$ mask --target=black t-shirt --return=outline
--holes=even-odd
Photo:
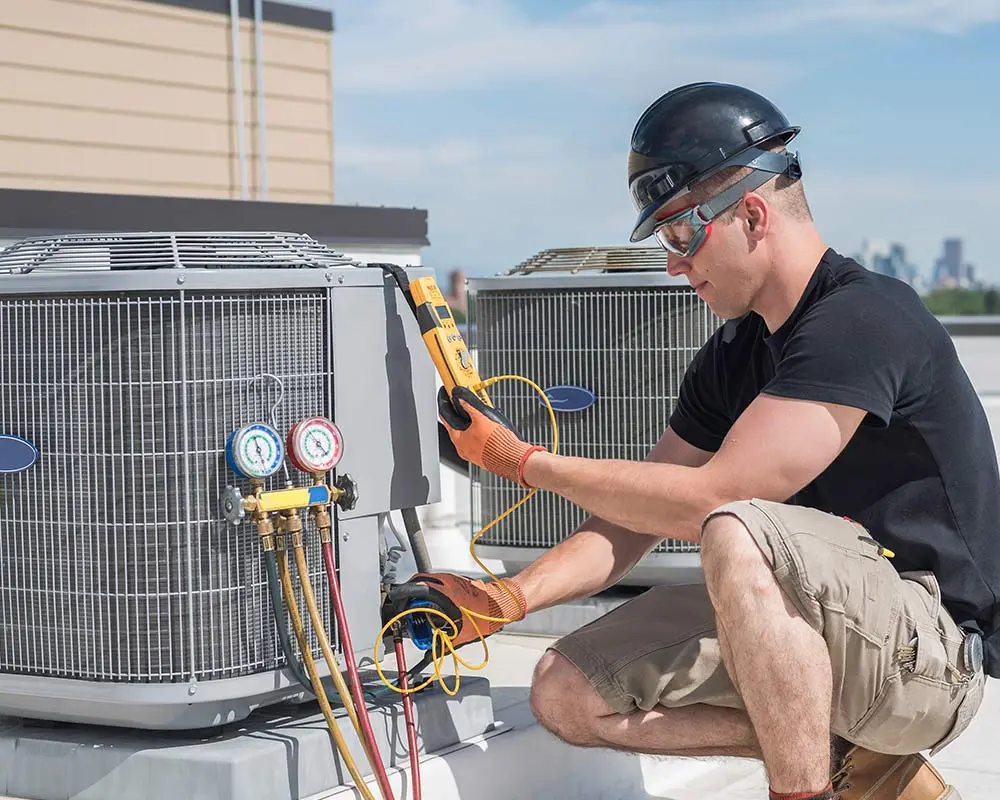
[[[824,255],[790,318],[770,336],[762,318],[753,312],[723,324],[695,356],[686,373],[669,425],[684,439],[701,450],[718,451],[729,428],[759,393],[849,405],[868,411],[860,428],[837,459],[817,479],[786,501],[854,519],[869,529],[876,540],[896,553],[891,562],[898,571],[933,570],[941,587],[943,604],[959,625],[977,629],[984,635],[987,674],[1000,678],[1000,483],[996,452],[984,409],[958,358],[950,336],[908,284],[867,270],[830,249]]]

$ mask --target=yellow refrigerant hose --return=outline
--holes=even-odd
[[[311,621],[338,693],[360,741],[364,747],[374,775],[377,771],[373,754],[369,750],[354,704],[353,698],[342,674],[329,642],[310,581],[301,533],[292,535],[292,543],[300,584]]]
[[[374,666],[381,680],[387,687],[400,694],[410,694],[420,691],[436,680],[446,694],[453,696],[457,695],[460,683],[459,664],[472,671],[483,670],[489,663],[488,645],[475,619],[507,625],[515,620],[485,616],[459,606],[459,611],[468,616],[482,643],[484,654],[482,663],[474,665],[469,663],[459,656],[452,641],[458,633],[457,623],[437,608],[419,607],[406,609],[392,617],[380,631],[374,649]],[[433,636],[431,650],[434,674],[421,684],[403,689],[393,684],[383,672],[378,656],[378,643],[383,641],[387,631],[410,614],[423,614],[441,619],[445,624],[433,625]],[[509,588],[480,561],[475,552],[475,546],[478,539],[490,529],[530,499],[539,490],[533,487],[523,497],[480,529],[471,539],[469,548],[470,554],[479,567],[511,597],[517,606],[520,602]],[[516,380],[528,385],[539,394],[547,409],[553,433],[552,454],[558,453],[558,426],[551,403],[541,388],[530,380],[518,375],[503,375],[487,379],[472,389],[477,392],[503,380]],[[452,656],[455,672],[455,681],[452,687],[448,687],[440,669],[448,650]]]
[[[293,628],[302,656],[304,665],[335,745],[358,790],[366,800],[376,800],[356,764],[340,731],[320,678],[307,640],[298,608],[284,547],[276,547],[277,561],[286,606],[289,612]],[[353,707],[345,703],[346,708],[353,709]],[[339,675],[339,671],[334,671],[334,675]]]

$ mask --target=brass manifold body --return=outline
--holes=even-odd
[[[274,524],[271,519],[272,513],[279,512],[279,525],[295,525],[297,534],[301,535],[302,524],[298,509],[307,508],[324,544],[331,541],[332,517],[329,508],[331,503],[335,503],[344,511],[353,509],[357,502],[357,487],[349,474],[343,473],[333,485],[327,485],[322,474],[315,474],[312,486],[294,487],[265,491],[263,481],[256,479],[251,480],[252,491],[251,495],[243,496],[237,487],[227,486],[222,499],[223,515],[228,522],[237,525],[249,514],[266,550],[273,550]],[[285,532],[293,535],[293,529],[285,527]]]

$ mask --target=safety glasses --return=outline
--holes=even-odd
[[[659,223],[653,231],[654,236],[663,248],[669,252],[685,257],[690,256],[699,250],[711,232],[711,219],[703,216],[702,206],[690,206],[680,210]]]
[[[752,169],[751,173],[719,194],[701,204],[685,207],[657,222],[653,230],[653,234],[662,247],[669,252],[684,257],[691,257],[703,246],[711,232],[712,221],[728,208],[741,200],[746,192],[755,190],[779,174],[788,173],[792,167],[798,168],[797,155],[764,153],[748,164]]]

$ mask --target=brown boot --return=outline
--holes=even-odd
[[[880,754],[860,747],[852,747],[845,755],[839,768],[832,777],[835,798],[839,800],[962,800],[954,787],[946,783],[938,771],[920,754],[900,756]]]

